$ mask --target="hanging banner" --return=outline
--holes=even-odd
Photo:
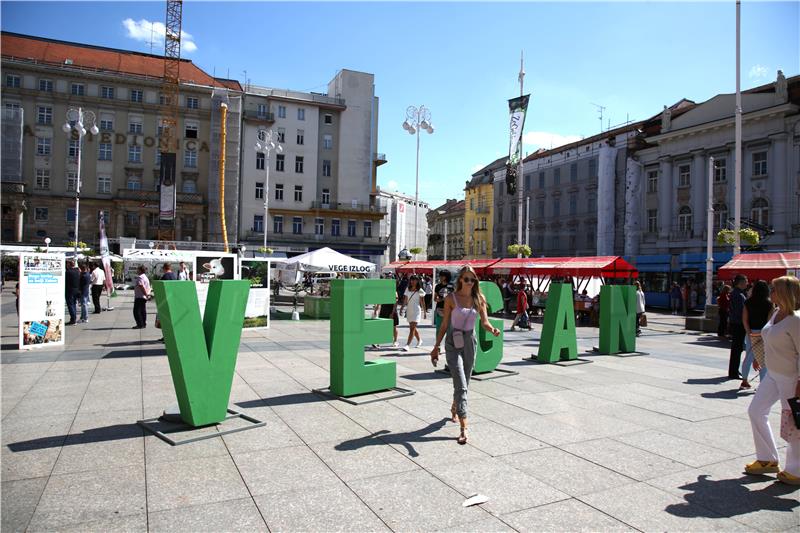
[[[399,253],[402,249],[406,247],[406,224],[407,206],[405,202],[399,200],[395,202],[396,212],[396,221],[397,219],[396,229],[394,237],[395,241],[395,247],[396,253]],[[396,260],[399,258],[395,257],[391,260]]]
[[[269,321],[271,260],[262,258],[256,258],[252,259],[240,259],[240,265],[241,279],[246,279],[250,281],[250,289],[245,314],[245,318],[260,317],[267,317],[267,327],[269,327]]]
[[[176,206],[176,154],[161,152],[160,174],[159,178],[160,190],[159,215],[162,220],[172,220],[175,218]]]
[[[63,254],[43,254],[21,253],[19,267],[19,307],[18,311],[19,329],[19,349],[31,348],[41,346],[64,345],[65,271],[65,258]]]
[[[105,275],[105,287],[108,295],[113,294],[113,278],[108,241],[105,229],[105,216],[104,211],[100,211],[99,216],[99,227],[100,239],[99,250]]]
[[[517,175],[518,167],[521,161],[522,155],[522,138],[527,108],[530,95],[525,95],[509,100],[510,122],[509,121],[510,131],[509,160],[507,164],[506,181],[507,192],[512,195],[516,189]]]

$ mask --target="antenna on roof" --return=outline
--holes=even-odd
[[[605,106],[602,106],[598,104],[592,103],[590,104],[594,106],[598,109],[599,114],[600,128],[601,133],[603,130],[603,113],[606,108]]]
[[[151,55],[153,52],[153,48],[155,43],[154,38],[154,23],[152,22],[150,23],[151,27],[151,34],[149,42],[150,50]]]

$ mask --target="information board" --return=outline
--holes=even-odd
[[[65,259],[64,254],[21,253],[19,265],[19,349],[25,349],[43,346],[64,345],[65,274]]]

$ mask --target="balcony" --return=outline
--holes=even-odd
[[[693,231],[690,229],[680,229],[672,231],[670,235],[670,239],[674,241],[681,241],[688,240],[693,238]]]
[[[156,191],[133,189],[117,189],[117,199],[140,201],[143,202],[158,202],[160,198],[160,192]],[[177,195],[177,203],[203,204],[203,195],[199,193],[185,193],[179,192]]]
[[[270,112],[264,113],[259,113],[252,111],[244,111],[243,118],[245,121],[252,122],[268,124],[274,123],[275,120],[274,113]]]
[[[4,178],[0,184],[2,186],[1,190],[3,195],[16,193],[23,194],[25,193],[25,182],[6,181]]]
[[[386,215],[388,212],[385,207],[361,203],[345,203],[339,202],[325,203],[314,201],[311,206],[311,210],[324,210],[344,212],[367,212],[379,215]]]
[[[385,164],[387,161],[386,155],[383,153],[374,153],[373,157],[373,161],[377,164],[375,165],[378,166]]]

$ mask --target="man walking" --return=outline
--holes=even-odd
[[[147,268],[139,265],[137,277],[135,281],[134,294],[134,304],[133,313],[136,324],[132,329],[141,329],[146,327],[147,312],[146,307],[146,303],[150,296],[151,288],[149,281],[146,275]]]
[[[516,309],[516,315],[511,327],[511,331],[515,331],[517,323],[521,328],[526,327],[530,332],[531,326],[527,315],[528,303],[527,295],[523,285],[517,290]]]
[[[105,271],[101,268],[100,263],[96,263],[91,275],[91,295],[94,308],[94,314],[99,314],[101,311],[100,297],[105,283]]]
[[[179,266],[178,279],[183,281],[191,279],[190,278],[189,272],[187,269],[185,262],[180,262]],[[264,284],[264,287],[266,287],[266,284]]]
[[[66,302],[70,319],[66,325],[72,325],[76,324],[77,312],[76,306],[80,293],[80,272],[75,266],[74,260],[67,260],[65,274],[65,294]]]
[[[737,273],[734,279],[734,287],[730,299],[729,324],[732,337],[728,375],[728,379],[741,379],[739,372],[741,353],[744,347],[745,336],[746,332],[743,323],[743,313],[746,296],[744,290],[747,286],[748,281],[746,276]]]
[[[81,264],[80,269],[80,293],[79,297],[80,301],[80,318],[79,323],[88,323],[88,310],[91,282],[91,275],[88,269],[88,264]]]

